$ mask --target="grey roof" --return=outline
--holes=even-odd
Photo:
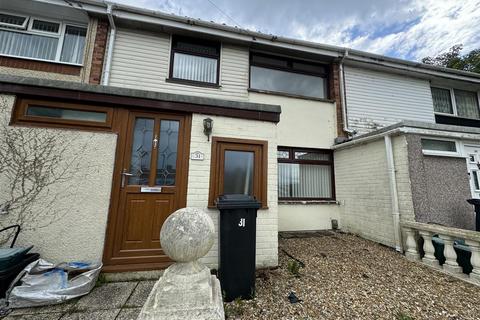
[[[255,103],[209,98],[187,95],[173,94],[160,92],[131,89],[121,87],[97,85],[63,81],[27,77],[6,75],[0,74],[0,83],[2,83],[59,89],[72,91],[94,93],[145,99],[200,105],[219,107],[229,109],[249,110],[253,111],[274,113],[278,114],[281,113],[281,107],[278,105]]]

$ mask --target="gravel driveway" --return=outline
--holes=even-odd
[[[279,238],[279,261],[280,265],[278,269],[258,272],[256,298],[247,302],[234,302],[226,305],[226,312],[230,319],[421,319],[480,319],[480,288],[408,260],[394,250],[356,236],[338,233],[327,233],[319,236]],[[306,267],[300,268],[298,277],[293,275],[291,271],[297,263],[289,255],[304,263]],[[291,305],[287,297],[293,291],[302,301]]]

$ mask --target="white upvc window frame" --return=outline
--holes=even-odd
[[[57,20],[35,16],[25,16],[23,15],[5,11],[1,10],[0,13],[2,13],[19,16],[26,17],[28,22],[26,29],[19,29],[18,26],[15,28],[9,28],[0,26],[0,30],[21,33],[37,35],[46,37],[57,38],[58,40],[57,48],[54,61],[46,59],[27,57],[14,55],[4,54],[0,54],[0,56],[6,56],[25,59],[39,61],[50,62],[78,66],[83,66],[85,58],[85,53],[84,51],[82,63],[77,64],[77,63],[66,62],[60,60],[63,47],[65,34],[67,26],[83,28],[88,32],[88,25],[83,24],[76,22],[65,21]],[[37,30],[32,30],[33,22],[35,20],[37,20],[55,23],[59,23],[59,30],[57,33],[41,31]],[[86,44],[83,50],[86,50]]]
[[[21,26],[13,24],[4,23],[0,22],[0,28],[6,28],[10,30],[13,28],[16,30],[25,30],[30,20],[30,16],[29,16],[22,14],[18,14],[13,12],[1,10],[0,13],[8,15],[20,17],[25,18],[25,19],[22,25]]]
[[[454,139],[444,138],[429,136],[421,136],[421,139],[432,140],[443,141],[454,142],[456,151],[455,152],[451,151],[447,151],[433,150],[423,149],[423,145],[422,148],[422,152],[424,155],[435,156],[443,156],[448,157],[465,158],[462,155],[460,142]]]
[[[33,15],[30,19],[27,29],[28,33],[34,33],[40,35],[54,36],[58,37],[62,34],[62,30],[64,23],[61,21],[43,18],[33,17]],[[59,25],[59,29],[57,33],[52,32],[44,31],[33,29],[33,24],[35,20],[40,21],[46,21],[44,22],[54,23]]]
[[[452,109],[453,113],[449,113],[439,112],[435,111],[435,106],[433,106],[435,114],[449,116],[459,117],[457,107],[455,95],[455,89],[456,88],[433,85],[429,88],[435,88],[449,90],[450,94],[450,98],[452,106]],[[477,104],[479,108],[479,112],[480,110],[480,92],[478,91],[466,90],[462,89],[458,89],[456,90],[460,90],[472,92],[476,93],[477,100]],[[480,118],[476,119],[477,118],[467,118],[469,119],[480,120]],[[433,101],[433,95],[432,97],[432,103]]]

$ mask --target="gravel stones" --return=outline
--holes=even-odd
[[[414,319],[480,319],[480,288],[424,266],[407,260],[404,256],[385,246],[351,235],[339,233],[327,233],[306,237],[279,238],[279,268],[272,270],[262,270],[257,272],[256,299],[248,301],[237,301],[226,305],[226,312],[230,319],[407,319],[400,316],[408,316]],[[292,259],[287,253],[305,264],[299,271],[301,276],[297,277],[289,272],[287,266]],[[292,290],[302,302],[293,304],[287,299]]]

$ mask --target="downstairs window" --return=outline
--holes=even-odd
[[[278,186],[279,200],[335,200],[334,189],[333,154],[332,150],[315,149],[304,149],[283,147],[279,147],[277,155],[278,161]]]

